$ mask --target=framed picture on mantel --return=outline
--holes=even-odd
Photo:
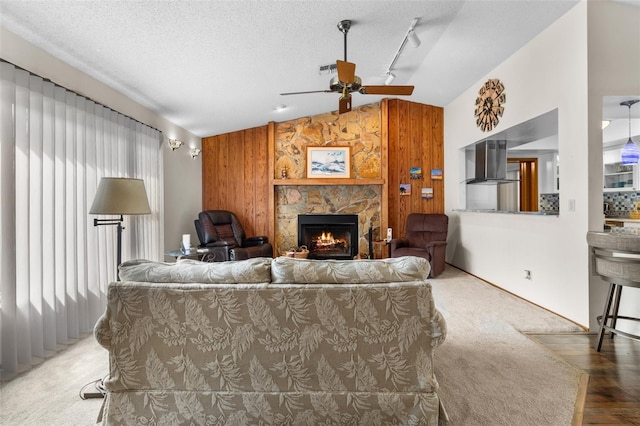
[[[350,178],[351,165],[350,156],[351,151],[349,146],[318,147],[314,146],[312,147],[307,147],[306,153],[307,157],[307,178]]]

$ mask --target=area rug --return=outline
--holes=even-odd
[[[446,341],[436,350],[434,364],[440,387],[439,393],[452,425],[555,425],[571,425],[582,371],[568,364],[522,333],[560,333],[585,332],[575,324],[486,283],[447,264],[444,273],[431,280],[436,305],[447,321],[448,333]]]

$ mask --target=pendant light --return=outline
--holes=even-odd
[[[629,138],[626,144],[622,149],[621,153],[622,165],[634,165],[638,163],[640,156],[640,150],[631,138],[631,115],[630,111],[632,106],[640,100],[635,99],[633,100],[624,101],[619,104],[622,106],[627,106],[629,109]]]

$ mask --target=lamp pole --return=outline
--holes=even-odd
[[[121,246],[122,244],[122,231],[124,228],[122,225],[123,219],[123,215],[120,215],[119,219],[102,219],[94,218],[94,226],[111,225],[117,225],[117,253],[116,276],[116,280],[119,281],[118,267],[121,263],[121,258],[122,250]]]

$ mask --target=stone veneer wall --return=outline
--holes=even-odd
[[[351,179],[381,179],[381,167],[380,104],[376,103],[359,107],[348,113],[340,115],[336,112],[301,118],[275,124],[274,163],[274,179],[281,179],[281,170],[286,167],[288,179],[306,179],[306,146],[351,146]],[[368,253],[367,233],[370,225],[379,231],[381,208],[381,185],[280,185],[275,187],[275,243],[278,253],[282,254],[293,247],[297,247],[297,214],[325,214],[329,213],[358,214],[359,220],[359,253]]]

